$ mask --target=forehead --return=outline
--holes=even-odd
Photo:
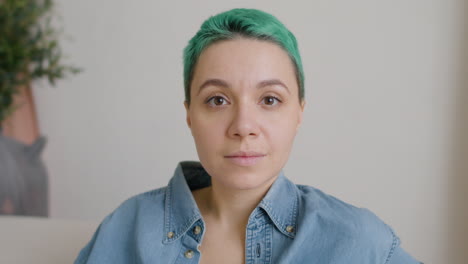
[[[287,53],[279,46],[271,42],[252,39],[240,38],[239,39],[220,41],[211,45],[203,51],[199,58],[193,75],[192,90],[196,91],[201,83],[208,79],[221,79],[234,86],[238,85],[243,86],[255,85],[260,82],[270,79],[276,79],[280,80],[297,93],[297,86],[295,72],[293,64]]]

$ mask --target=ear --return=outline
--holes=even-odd
[[[303,118],[303,114],[305,106],[306,103],[304,99],[300,102],[300,110],[298,114],[299,114],[297,127],[296,128],[296,133],[298,132],[299,128],[302,123]]]
[[[189,110],[189,105],[187,101],[184,101],[184,105],[186,110],[186,121],[189,128],[191,129],[191,122]]]

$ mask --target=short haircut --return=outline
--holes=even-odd
[[[295,72],[299,90],[299,99],[301,102],[304,98],[304,77],[301,59],[296,39],[295,37],[277,18],[270,14],[256,9],[249,9],[239,8],[220,13],[205,20],[198,31],[185,48],[183,52],[184,74],[185,100],[190,105],[190,89],[197,61],[203,50],[213,43],[224,40],[236,39],[240,37],[268,41],[278,45],[288,54],[292,61],[295,68]]]

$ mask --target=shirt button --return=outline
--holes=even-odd
[[[201,227],[197,225],[197,226],[194,227],[193,232],[196,236],[197,235],[201,233]]]
[[[287,226],[286,229],[287,232],[290,233],[294,232],[294,227],[292,226]]]
[[[168,232],[167,235],[168,238],[173,238],[174,237],[174,233],[172,232]]]
[[[185,257],[189,259],[190,259],[194,256],[194,252],[191,250],[187,250],[184,254]]]

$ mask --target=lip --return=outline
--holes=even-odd
[[[260,152],[250,151],[238,151],[224,157],[226,158],[235,164],[241,166],[251,166],[256,164],[257,163],[267,155]]]

